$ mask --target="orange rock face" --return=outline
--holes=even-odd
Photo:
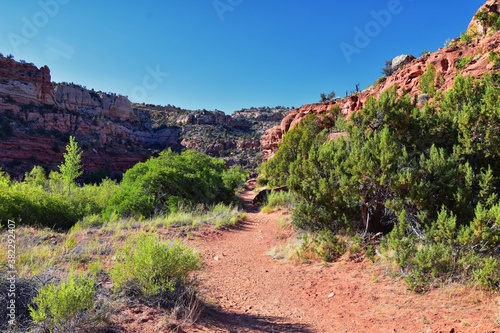
[[[401,68],[397,70],[383,82],[372,86],[361,92],[332,102],[308,104],[291,111],[282,121],[280,125],[272,128],[265,132],[261,139],[262,155],[264,161],[272,157],[276,151],[285,133],[296,125],[311,113],[319,115],[327,112],[334,106],[339,106],[343,114],[347,116],[353,112],[360,111],[369,97],[378,97],[383,91],[396,86],[400,94],[406,92],[413,96],[417,96],[421,94],[419,87],[420,77],[430,65],[436,69],[436,80],[435,84],[438,89],[445,91],[452,87],[454,78],[459,74],[478,78],[493,70],[493,64],[488,62],[489,53],[493,51],[500,52],[500,31],[493,32],[485,27],[477,29],[480,24],[478,20],[473,19],[469,27],[474,35],[473,39],[469,44],[461,43],[456,39],[450,47],[443,48],[413,60]],[[479,10],[484,10],[500,13],[500,0],[488,0]],[[458,60],[469,57],[473,60],[459,70],[457,66]],[[479,30],[483,33],[475,33]]]

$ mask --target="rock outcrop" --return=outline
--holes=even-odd
[[[452,87],[454,78],[459,74],[478,78],[493,70],[494,64],[488,60],[490,52],[500,52],[500,31],[495,31],[474,18],[469,26],[470,42],[463,42],[458,38],[451,42],[449,46],[424,55],[417,59],[407,55],[396,57],[392,63],[399,63],[399,68],[392,75],[369,87],[365,90],[347,97],[328,102],[308,104],[293,110],[282,120],[280,125],[275,126],[264,133],[261,139],[261,143],[263,160],[267,160],[273,156],[284,134],[305,118],[308,114],[313,113],[318,115],[327,113],[332,107],[337,106],[341,108],[343,114],[347,116],[362,109],[368,97],[377,97],[386,89],[397,86],[399,94],[408,93],[412,96],[419,96],[421,92],[419,85],[421,76],[430,65],[436,69],[436,77],[435,84],[438,89],[445,91]],[[500,13],[500,0],[488,0],[477,12],[483,11],[489,13]],[[460,67],[461,59],[471,60]]]
[[[50,71],[48,67],[44,66],[39,69],[34,64],[23,62],[18,62],[10,58],[0,57],[0,94],[10,96],[19,101],[25,102],[36,101],[52,105],[55,104],[53,92],[53,87],[51,81]]]
[[[34,65],[0,56],[0,125],[9,130],[0,135],[0,167],[15,177],[20,177],[35,165],[41,165],[48,169],[56,169],[62,160],[63,151],[70,135],[75,136],[83,150],[83,160],[87,178],[93,179],[93,175],[108,175],[117,177],[127,169],[162,150],[169,148],[176,150],[189,148],[223,158],[230,164],[242,164],[250,168],[256,167],[260,160],[260,136],[269,128],[279,123],[288,110],[283,108],[264,108],[239,111],[230,116],[220,111],[189,111],[171,106],[133,105],[126,97],[110,93],[97,92],[72,83],[52,84],[49,67],[38,68]]]
[[[470,23],[467,30],[469,32],[480,37],[485,37],[491,30],[492,32],[492,27],[487,24],[492,22],[486,22],[487,17],[496,14],[500,14],[500,2],[497,0],[488,0],[482,5],[473,18]]]
[[[126,97],[113,94],[108,94],[100,92],[95,92],[73,84],[59,84],[55,86],[55,99],[58,107],[68,110],[90,114],[97,117],[103,116],[108,118],[115,119],[122,121],[138,121],[138,118],[135,116],[131,102]]]
[[[392,59],[391,64],[391,69],[394,71],[411,62],[411,61],[415,59],[415,57],[411,55],[401,55]]]

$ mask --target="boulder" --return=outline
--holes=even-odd
[[[407,55],[403,54],[404,55],[400,55],[392,59],[391,67],[393,71],[395,71],[405,65],[411,62],[411,61],[415,59],[415,57],[411,55]]]

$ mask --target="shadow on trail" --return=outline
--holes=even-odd
[[[212,329],[226,330],[229,332],[249,332],[276,333],[280,332],[303,333],[310,333],[314,332],[309,325],[298,323],[291,323],[281,322],[286,320],[286,318],[253,315],[251,314],[242,314],[227,312],[221,309],[210,307],[205,309],[200,320],[207,328]]]
[[[239,231],[243,231],[251,229],[250,225],[252,224],[245,220],[239,222],[234,226],[232,226],[225,229],[225,232],[232,232]],[[246,209],[245,211],[247,212]]]
[[[250,203],[245,202],[244,205],[244,211],[248,213],[259,213],[262,207],[254,205],[250,202]]]

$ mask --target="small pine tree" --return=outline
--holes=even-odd
[[[64,155],[64,161],[59,167],[60,172],[64,181],[67,186],[68,190],[68,195],[72,194],[71,193],[71,186],[79,176],[83,175],[81,159],[82,151],[78,145],[78,144],[73,136],[70,136],[70,141],[66,148],[66,152]]]
[[[391,76],[394,72],[394,70],[392,66],[392,60],[388,60],[385,62],[385,66],[382,70],[382,72],[386,77]]]
[[[334,100],[336,95],[334,91],[330,92],[332,93],[329,93],[327,100],[328,98],[328,101],[332,101]]]

